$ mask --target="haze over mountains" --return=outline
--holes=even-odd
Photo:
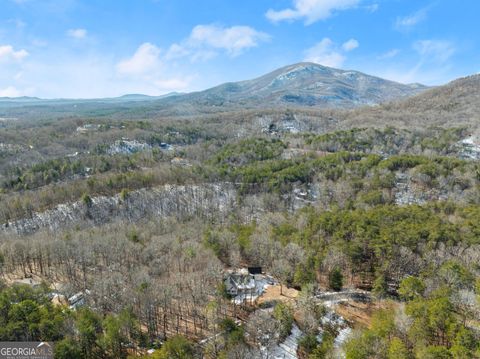
[[[166,106],[187,105],[235,107],[240,106],[244,108],[288,106],[293,107],[344,108],[351,108],[366,105],[373,105],[387,101],[415,95],[428,87],[418,84],[406,85],[372,76],[356,71],[340,70],[312,63],[298,63],[281,68],[255,79],[238,82],[226,83],[203,91],[185,94],[172,93],[162,96],[149,96],[138,94],[125,95],[117,98],[93,99],[65,99],[45,100],[30,97],[10,98],[0,98],[0,107],[23,105],[60,105],[70,103],[83,103],[87,102],[104,103],[142,102],[153,101]]]
[[[108,98],[76,99],[63,98],[55,99],[45,99],[37,97],[21,96],[23,97],[0,97],[0,106],[34,105],[41,104],[48,104],[53,105],[57,104],[74,103],[94,102],[107,103],[132,102],[139,101],[145,101],[156,100],[172,96],[178,95],[181,93],[173,92],[164,95],[156,96],[152,96],[141,94],[127,94],[117,97]]]

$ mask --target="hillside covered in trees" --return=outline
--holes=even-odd
[[[56,358],[269,358],[273,357],[300,358],[480,358],[480,139],[478,129],[478,76],[472,76],[409,98],[372,107],[347,110],[316,110],[308,107],[249,110],[227,109],[197,116],[165,114],[154,109],[155,100],[137,102],[124,112],[122,107],[88,114],[58,116],[53,112],[32,120],[33,107],[25,106],[26,117],[0,121],[0,341],[54,341]],[[245,274],[246,268],[263,273]],[[241,284],[232,289],[232,278]]]

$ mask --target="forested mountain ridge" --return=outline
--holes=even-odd
[[[424,90],[428,87],[419,84],[405,85],[354,71],[340,70],[312,63],[305,62],[284,67],[255,79],[244,81],[223,84],[219,86],[199,92],[185,95],[167,100],[183,103],[194,103],[200,105],[230,107],[240,106],[244,108],[258,107],[263,108],[282,106],[328,108],[351,108],[366,105],[372,105],[395,99],[411,96]]]
[[[410,127],[414,128],[420,126],[424,127],[433,126],[451,127],[460,126],[468,126],[475,130],[479,130],[480,108],[480,76],[478,74],[455,80],[445,85],[430,89],[420,94],[407,99],[386,103],[374,108],[365,108],[349,112],[345,117],[347,127],[359,122],[364,126],[377,125],[383,122],[393,126]]]

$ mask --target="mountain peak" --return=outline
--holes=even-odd
[[[326,108],[351,108],[366,105],[372,105],[413,95],[422,91],[427,87],[420,85],[412,86],[398,83],[362,73],[357,71],[337,69],[310,62],[300,62],[280,68],[272,72],[255,79],[233,83],[228,83],[200,92],[184,96],[181,100],[185,101],[190,97],[194,102],[204,105],[214,104],[216,106],[220,106],[240,104],[244,107],[287,106],[308,106]]]
[[[288,69],[297,69],[295,68],[303,69],[307,68],[314,69],[333,69],[333,68],[316,63],[312,62],[300,62],[285,66],[277,70]]]
[[[277,72],[285,74],[290,73],[312,73],[316,72],[323,73],[330,73],[339,70],[315,63],[309,62],[300,62],[277,69],[273,73]]]

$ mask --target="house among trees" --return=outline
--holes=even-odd
[[[263,275],[261,267],[252,267],[248,268],[244,268],[229,272],[226,277],[225,284],[227,293],[233,297],[233,299],[237,304],[242,303],[247,300],[253,301],[263,293],[266,287],[266,286],[274,284],[274,280],[267,276]]]
[[[228,274],[225,282],[227,291],[230,295],[235,297],[242,294],[250,294],[254,291],[256,287],[256,283],[255,276],[251,274],[246,269],[242,269]]]

